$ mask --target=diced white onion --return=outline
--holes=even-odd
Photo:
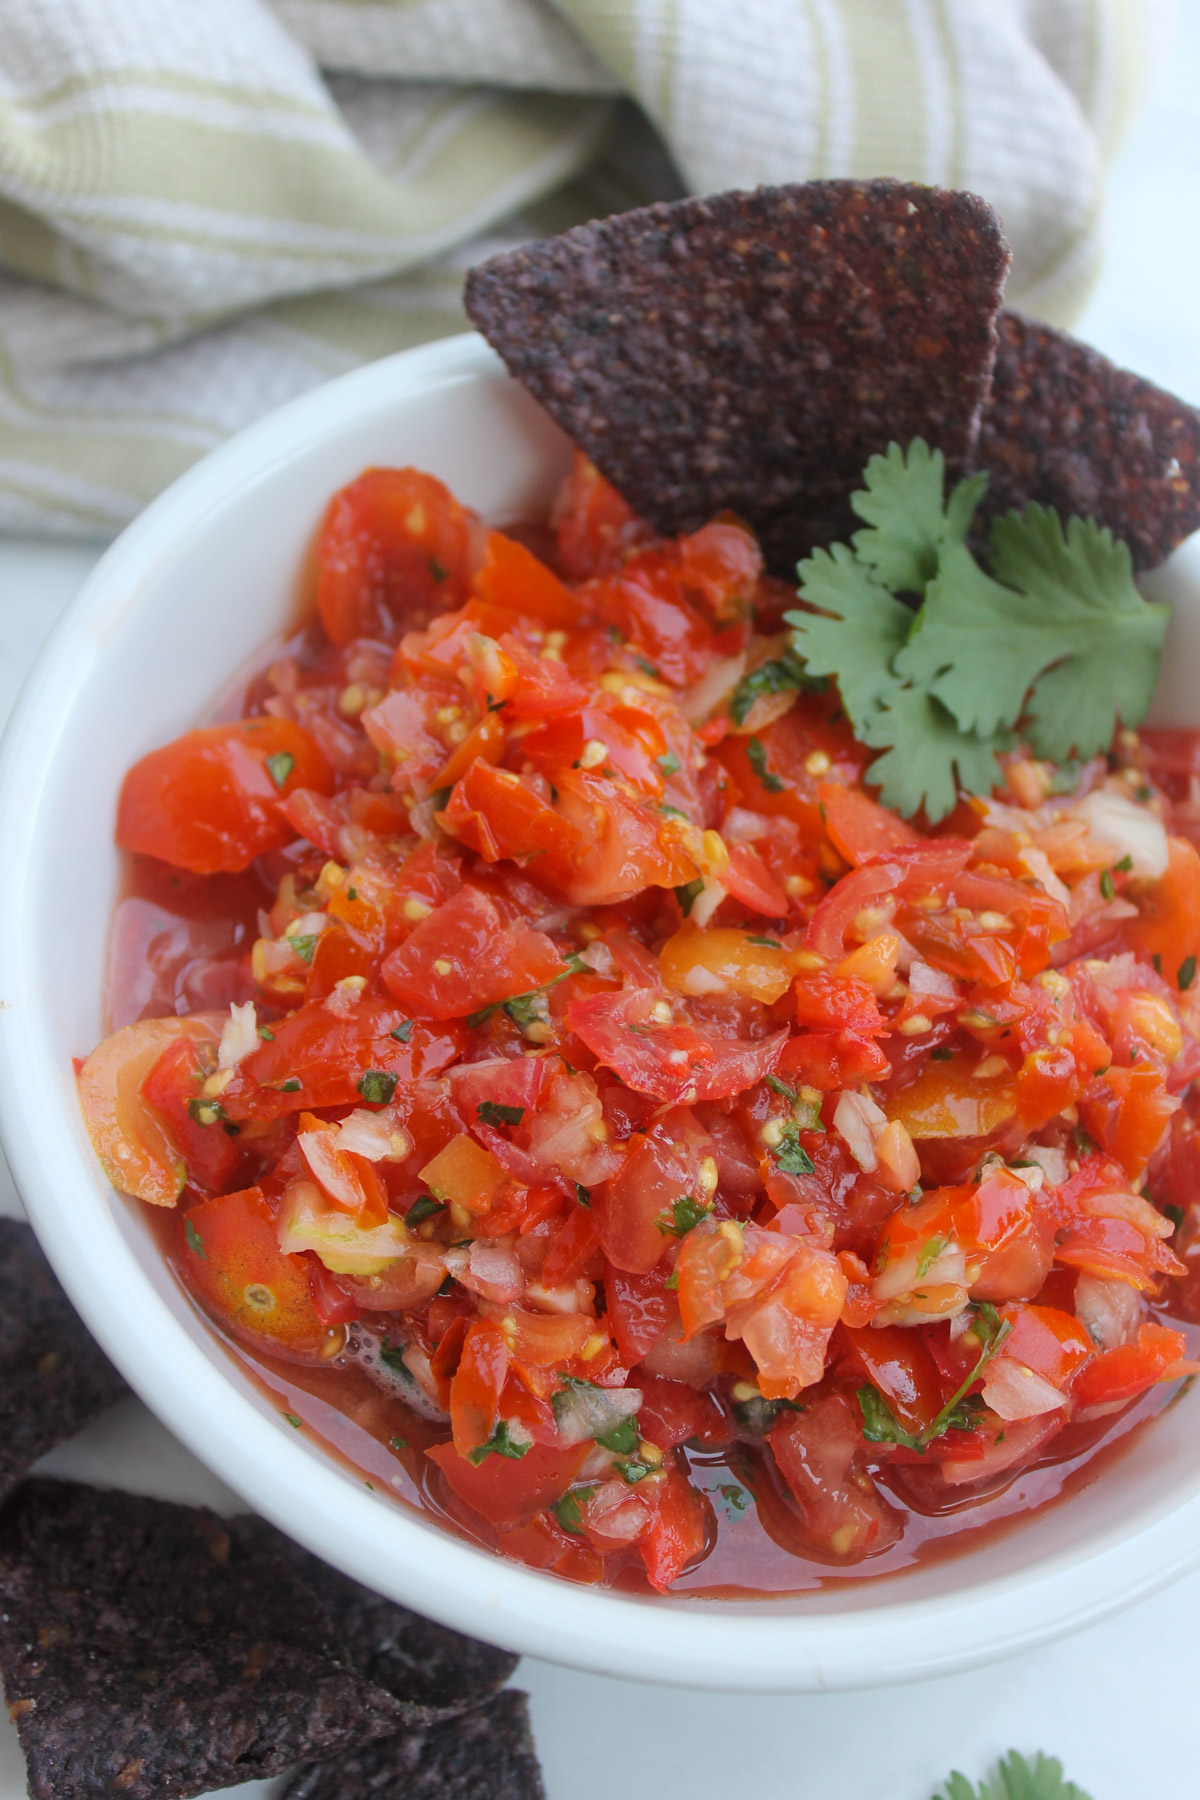
[[[856,1094],[846,1090],[840,1095],[833,1117],[834,1128],[842,1137],[855,1160],[864,1172],[873,1172],[878,1166],[876,1140],[887,1124],[886,1116],[880,1107],[867,1096]]]
[[[717,710],[723,701],[733,693],[745,672],[747,656],[742,652],[735,656],[713,659],[700,679],[677,696],[676,703],[684,717],[693,725],[701,723]]]
[[[579,955],[579,959],[598,974],[607,979],[616,979],[620,973],[611,949],[606,944],[596,941],[588,945]]]
[[[242,1060],[258,1048],[256,1009],[253,1000],[240,1005],[231,1002],[229,1018],[224,1022],[218,1053],[218,1069],[225,1070],[236,1068]]]
[[[1093,838],[1101,843],[1113,846],[1116,860],[1128,854],[1132,861],[1132,873],[1145,879],[1159,879],[1167,870],[1169,858],[1167,835],[1162,820],[1154,813],[1125,796],[1107,789],[1101,789],[1090,794],[1073,809],[1076,815],[1084,819]]]
[[[953,1000],[959,995],[953,978],[917,958],[910,963],[907,977],[912,994],[919,997],[924,996]]]
[[[1044,1182],[1050,1186],[1058,1186],[1067,1180],[1069,1172],[1068,1160],[1064,1151],[1056,1148],[1031,1145],[1021,1150],[1021,1157],[1037,1164],[1043,1172]],[[1024,1173],[1018,1169],[1017,1173]]]
[[[685,973],[680,984],[683,992],[690,996],[701,996],[728,992],[727,985],[720,976],[698,963],[692,965]]]
[[[720,882],[713,878],[707,878],[701,891],[693,901],[689,917],[696,927],[702,929],[706,927],[726,896],[726,891]]]
[[[364,1109],[357,1109],[340,1123],[336,1145],[339,1151],[359,1155],[370,1161],[378,1161],[392,1154],[392,1131],[377,1115]]]
[[[1000,1356],[989,1365],[982,1395],[985,1404],[1003,1420],[1012,1421],[1035,1417],[1067,1405],[1065,1397],[1045,1379],[1014,1358]]]
[[[501,1303],[507,1303],[520,1297],[524,1288],[524,1277],[519,1260],[512,1249],[475,1239],[470,1248],[466,1283],[488,1298]]]
[[[608,1434],[625,1420],[636,1415],[644,1400],[643,1390],[632,1388],[606,1388],[568,1384],[553,1395],[552,1402],[559,1437],[564,1445],[571,1446]]]
[[[1081,1273],[1076,1281],[1074,1303],[1075,1313],[1099,1347],[1108,1350],[1133,1340],[1143,1313],[1141,1293],[1129,1283]]]

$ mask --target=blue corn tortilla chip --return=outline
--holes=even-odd
[[[241,1533],[209,1511],[75,1484],[34,1479],[22,1485],[0,1512],[0,1673],[26,1761],[32,1800],[178,1800],[324,1757],[398,1730],[404,1711],[392,1696],[338,1659],[338,1634],[315,1596],[271,1544]]]
[[[0,1497],[43,1455],[76,1433],[106,1409],[129,1394],[127,1384],[95,1343],[62,1290],[28,1223],[0,1217]]]
[[[386,1738],[300,1771],[284,1790],[281,1800],[545,1800],[543,1784],[529,1726],[526,1695],[508,1689],[463,1717]]]
[[[259,1519],[248,1517],[230,1522],[230,1527],[254,1540],[274,1544],[299,1579],[316,1594],[331,1624],[342,1658],[362,1676],[390,1692],[399,1703],[406,1726],[423,1727],[455,1716],[494,1696],[514,1671],[520,1658],[438,1624],[380,1596],[321,1561]]]
[[[771,567],[787,576],[814,547],[848,537],[859,525],[848,504],[870,455],[919,436],[944,450],[951,479],[971,467],[996,350],[996,319],[1010,255],[994,210],[978,196],[889,181],[838,180],[668,202],[621,214],[494,258],[470,271],[465,294],[466,311],[509,368],[639,513],[665,534],[691,530],[729,509],[756,529]]]
[[[1092,517],[1130,545],[1135,570],[1152,569],[1200,525],[1200,411],[1115,364],[1080,341],[1008,309],[1002,315],[992,392],[981,426],[977,460],[990,477],[981,512],[987,518],[1035,501],[1067,515]]]

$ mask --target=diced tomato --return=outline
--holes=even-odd
[[[201,1087],[216,1065],[210,1046],[207,1064],[202,1060],[196,1039],[177,1035],[166,1048],[145,1077],[141,1087],[142,1098],[165,1120],[171,1137],[182,1152],[189,1180],[194,1185],[213,1192],[229,1185],[240,1158],[236,1138],[237,1127],[227,1130],[219,1103],[205,1106],[201,1099]]]
[[[1080,1118],[1095,1141],[1120,1162],[1132,1180],[1140,1176],[1162,1139],[1173,1113],[1178,1110],[1179,1100],[1168,1093],[1159,1071],[1152,1066],[1114,1067],[1109,1068],[1090,1092],[1080,1100]]]
[[[465,1035],[460,1025],[430,1026],[413,1020],[410,1010],[394,1002],[365,996],[349,1010],[337,1010],[326,1002],[310,1003],[269,1027],[270,1036],[238,1066],[233,1080],[219,1097],[230,1117],[236,1120],[279,1118],[291,1112],[361,1104],[372,1073],[395,1078],[398,1085],[439,1072],[461,1052]]]
[[[382,967],[383,979],[390,992],[418,1018],[450,1021],[546,984],[566,972],[561,957],[548,936],[527,926],[507,926],[492,900],[477,889],[465,886],[415,927],[403,944],[389,954]]]
[[[455,1449],[461,1457],[488,1441],[496,1423],[509,1365],[509,1348],[506,1338],[497,1325],[479,1319],[467,1327],[461,1355],[450,1388],[450,1415]]]
[[[674,1581],[705,1554],[708,1539],[715,1526],[711,1503],[691,1485],[678,1469],[671,1467],[667,1472],[664,1487],[658,1498],[649,1530],[639,1538],[637,1547],[652,1587],[659,1592],[667,1592]]]
[[[795,984],[796,1019],[801,1026],[816,1030],[835,1031],[845,1030],[859,1037],[872,1037],[884,1032],[885,1025],[874,995],[864,982],[851,978],[839,977],[822,970],[804,974]]]
[[[856,1420],[849,1401],[842,1395],[831,1395],[811,1404],[801,1413],[785,1414],[772,1429],[768,1439],[772,1454],[812,1540],[813,1550],[832,1562],[854,1563],[886,1549],[900,1537],[901,1521],[866,1478],[856,1482],[853,1467],[861,1442]]]
[[[1136,1343],[1120,1345],[1097,1356],[1075,1381],[1074,1392],[1076,1403],[1082,1407],[1116,1404],[1131,1399],[1150,1386],[1200,1372],[1200,1363],[1187,1359],[1187,1343],[1184,1333],[1149,1322],[1139,1327]]]
[[[787,1035],[783,1030],[757,1042],[721,1036],[694,1027],[679,1007],[678,1016],[663,1022],[654,1010],[658,1003],[650,990],[629,990],[616,994],[601,994],[571,1002],[568,1013],[570,1027],[604,1065],[614,1070],[628,1086],[671,1103],[719,1099],[745,1090],[771,1072],[778,1061]]]
[[[283,1255],[279,1248],[273,1213],[260,1188],[254,1187],[203,1202],[179,1217],[173,1260],[184,1284],[204,1310],[239,1341],[297,1362],[319,1362],[338,1350],[340,1338],[329,1330],[314,1305],[306,1257]]]
[[[821,782],[818,787],[819,802],[824,811],[826,829],[832,842],[850,864],[857,866],[891,850],[920,842],[919,834],[893,813],[868,797],[861,789],[830,782]]]
[[[818,906],[806,930],[806,945],[827,958],[841,960],[846,953],[846,933],[861,911],[887,897],[897,900],[920,899],[943,887],[965,867],[974,850],[968,841],[947,838],[920,842],[905,849],[901,847],[870,859],[835,884]]]
[[[116,836],[121,847],[202,874],[245,869],[255,858],[289,843],[294,831],[279,803],[299,788],[329,794],[334,776],[324,752],[307,730],[287,719],[265,716],[195,729],[143,757],[126,775],[119,800]]]
[[[534,778],[521,777],[478,758],[459,780],[438,819],[443,828],[489,863],[505,858],[525,862],[546,852],[570,860],[582,842],[577,826],[561,815],[539,790]]]
[[[783,888],[767,868],[760,856],[748,844],[737,844],[730,850],[728,867],[722,875],[721,882],[730,896],[751,910],[772,919],[784,918],[790,905]]]
[[[665,1452],[694,1439],[710,1450],[728,1441],[731,1434],[729,1422],[713,1395],[678,1380],[671,1380],[642,1371],[638,1374],[638,1384],[643,1393],[643,1403],[637,1414],[640,1434]]]
[[[559,492],[552,517],[562,569],[568,580],[584,580],[620,564],[630,548],[652,536],[617,490],[611,486],[580,450],[575,451],[570,471]]]
[[[113,1186],[152,1204],[173,1206],[187,1180],[187,1168],[179,1147],[142,1095],[142,1084],[166,1049],[181,1039],[214,1047],[219,1038],[222,1023],[219,1014],[140,1020],[106,1037],[79,1067],[77,1079],[81,1106],[91,1142],[106,1176]]]
[[[473,578],[473,591],[486,602],[538,620],[543,624],[554,627],[570,626],[577,622],[580,610],[578,602],[555,574],[524,545],[494,530],[487,537],[482,561]]]
[[[884,1398],[893,1413],[907,1431],[917,1433],[929,1426],[942,1408],[944,1398],[937,1371],[923,1340],[917,1332],[907,1328],[887,1326],[879,1328],[851,1329],[841,1327],[844,1341],[861,1373]]]
[[[391,637],[398,624],[423,624],[433,611],[456,607],[465,596],[471,549],[471,518],[440,480],[413,469],[373,468],[339,491],[330,503],[317,543],[317,604],[325,630],[334,644],[347,644],[360,637]]]
[[[825,1092],[846,1088],[857,1088],[863,1083],[881,1079],[891,1074],[888,1058],[877,1043],[846,1030],[830,1031],[805,1030],[800,1036],[790,1038],[784,1046],[777,1065],[778,1076],[794,1085],[813,1087]]]
[[[1156,882],[1136,892],[1139,917],[1124,923],[1123,935],[1128,943],[1146,958],[1155,957],[1165,979],[1179,988],[1181,972],[1200,950],[1200,855],[1189,840],[1173,836],[1169,841],[1168,871]]]
[[[577,1474],[591,1446],[587,1443],[565,1449],[534,1443],[519,1458],[492,1453],[476,1464],[459,1454],[451,1442],[431,1446],[425,1453],[439,1468],[453,1492],[483,1518],[500,1527],[524,1522],[561,1496]]]
[[[676,1315],[677,1310],[672,1296],[666,1288],[667,1271],[661,1265],[644,1274],[636,1274],[606,1265],[605,1284],[610,1319],[622,1358],[631,1365],[640,1361],[661,1338]]]

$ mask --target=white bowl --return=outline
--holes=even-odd
[[[7,1155],[36,1230],[67,1290],[101,1344],[158,1417],[251,1505],[308,1547],[383,1593],[503,1645],[603,1673],[730,1689],[797,1691],[863,1686],[949,1672],[1040,1643],[1125,1605],[1200,1561],[1200,1392],[1182,1399],[1086,1489],[976,1549],[884,1580],[851,1582],[799,1598],[736,1602],[636,1597],[573,1586],[475,1548],[378,1495],[286,1425],[199,1322],[164,1265],[141,1207],[109,1189],[91,1152],[77,1106],[71,1061],[99,1039],[106,939],[119,873],[112,837],[116,792],[129,763],[200,718],[234,671],[295,616],[297,586],[328,495],[370,463],[413,463],[440,475],[462,499],[499,522],[544,508],[567,461],[566,442],[476,336],[465,336],[378,362],[294,402],[214,453],[147,509],[104,557],[53,634],[23,692],[7,734],[0,771],[0,864],[10,872],[0,952],[0,1118]],[[1157,580],[1180,604],[1164,689],[1170,722],[1200,722],[1194,696],[1200,671],[1200,557],[1185,550]]]

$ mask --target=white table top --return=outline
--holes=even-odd
[[[1054,1753],[1094,1800],[1132,1800],[1192,1791],[1188,1778],[1200,1762],[1200,1712],[1190,1702],[1200,1670],[1200,1573],[1123,1614],[1062,1643],[979,1671],[889,1690],[802,1697],[712,1695],[617,1682],[526,1659],[516,1679],[529,1690],[550,1800],[610,1800],[615,1788],[677,1800],[719,1800],[752,1793],[756,1800],[926,1800],[953,1766],[977,1781],[1007,1747]],[[1108,265],[1078,332],[1117,360],[1200,403],[1200,0],[1185,0],[1179,40],[1112,175]],[[232,1497],[132,1399],[45,1460],[45,1471],[219,1505]],[[5,715],[47,630],[97,558],[100,548],[0,538],[0,719]],[[0,1800],[20,1800],[25,1781],[14,1732],[0,1708]],[[19,1212],[19,1202],[0,1163],[0,1212]],[[228,1790],[246,1800],[271,1793],[271,1783]]]

